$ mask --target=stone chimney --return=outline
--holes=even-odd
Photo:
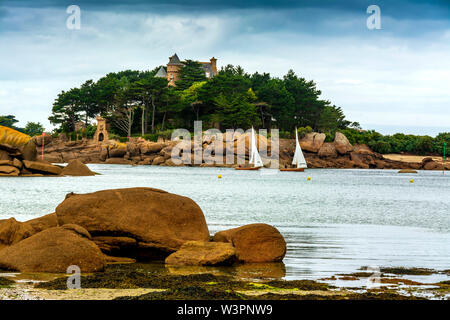
[[[217,63],[216,65],[217,59],[214,57],[213,56],[210,60],[212,69],[214,73],[214,75],[217,75],[218,71],[217,70]]]

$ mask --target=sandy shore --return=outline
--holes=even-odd
[[[405,162],[421,163],[423,159],[429,157],[427,156],[405,155],[401,154],[383,154],[383,157],[390,160]],[[442,162],[443,161],[442,157],[437,156],[433,156],[431,157],[434,161],[438,162]]]

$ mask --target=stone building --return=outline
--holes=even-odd
[[[104,141],[108,141],[109,139],[109,135],[107,130],[106,119],[103,118],[99,116],[95,119],[97,119],[97,129],[94,135],[94,142],[96,142],[100,143]]]
[[[176,81],[180,80],[180,74],[183,64],[180,60],[176,53],[173,56],[169,57],[169,61],[165,69],[164,67],[161,67],[155,76],[158,77],[167,78],[170,86],[175,86]],[[199,62],[201,66],[205,73],[206,78],[211,78],[218,74],[217,67],[217,58],[212,57],[209,62]]]
[[[75,131],[77,131],[77,132],[86,128],[86,126],[84,122],[83,121],[79,121],[75,123]]]

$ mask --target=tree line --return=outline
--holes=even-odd
[[[291,70],[282,78],[271,77],[268,73],[261,73],[248,74],[239,66],[228,65],[222,68],[215,77],[207,79],[199,63],[188,59],[180,71],[180,78],[175,87],[169,86],[167,79],[155,77],[158,67],[150,71],[137,71],[129,70],[108,74],[97,81],[89,80],[80,86],[60,93],[53,104],[52,114],[49,118],[51,123],[57,125],[60,132],[73,132],[77,122],[82,121],[87,125],[99,114],[108,119],[113,133],[123,136],[144,135],[175,128],[192,129],[194,120],[201,120],[207,125],[221,129],[235,128],[277,128],[283,132],[293,132],[294,128],[309,126],[315,131],[330,132],[360,125],[346,120],[341,108],[333,105],[328,101],[320,99],[321,92],[313,81],[308,81],[298,76]]]
[[[124,141],[131,136],[141,136],[155,138],[160,134],[170,138],[171,130],[177,128],[193,129],[193,121],[202,120],[205,127],[216,127],[222,130],[240,128],[247,129],[251,127],[268,129],[279,128],[281,138],[290,138],[294,136],[294,127],[298,128],[301,135],[306,132],[315,131],[326,133],[328,142],[332,140],[336,131],[344,133],[352,144],[366,144],[376,152],[385,153],[395,153],[404,152],[418,154],[438,153],[442,154],[444,141],[450,141],[450,133],[442,133],[435,137],[399,134],[391,135],[383,135],[372,130],[362,132],[359,123],[346,120],[342,109],[320,98],[321,92],[313,81],[309,81],[297,75],[291,70],[281,78],[273,77],[268,73],[247,73],[239,66],[228,65],[222,68],[215,77],[207,79],[199,63],[188,59],[180,71],[180,78],[175,87],[169,86],[167,79],[154,77],[161,66],[149,71],[128,70],[108,74],[97,81],[89,80],[80,86],[60,93],[55,99],[49,121],[56,126],[55,133],[65,132],[76,138],[75,130],[76,124],[81,121],[87,126],[83,134],[92,136],[96,127],[89,124],[99,115],[108,119],[111,135]],[[11,127],[31,135],[40,134],[45,130],[40,123],[29,122],[25,128],[14,127],[17,121],[13,115],[0,116],[0,125]]]
[[[19,122],[14,115],[0,115],[0,126],[3,126],[11,128],[31,136],[40,135],[45,131],[44,127],[41,123],[37,122],[27,122],[26,126],[24,128],[20,127],[17,127],[15,124]]]

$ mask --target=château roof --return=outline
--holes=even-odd
[[[165,78],[167,77],[167,73],[165,69],[163,68],[165,67],[161,67],[155,75],[155,77]]]
[[[168,65],[183,65],[180,60],[176,53],[174,55],[169,58],[169,62]]]

